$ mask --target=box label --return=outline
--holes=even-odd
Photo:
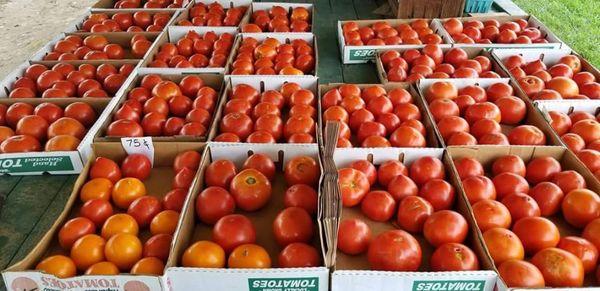
[[[350,60],[371,60],[375,59],[375,56],[376,50],[372,49],[352,49],[350,50],[349,51],[349,56]]]
[[[0,158],[0,173],[18,173],[33,172],[56,171],[70,171],[74,170],[74,167],[69,156],[51,156],[47,157],[34,157],[12,158]]]
[[[249,278],[248,281],[250,291],[318,291],[319,283],[319,277],[306,277],[304,278]]]
[[[485,286],[485,280],[431,280],[429,281],[414,281],[412,290],[415,291],[483,291]]]

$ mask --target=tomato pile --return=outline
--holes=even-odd
[[[79,195],[82,204],[76,216],[65,223],[58,232],[58,242],[64,254],[52,255],[39,262],[35,269],[63,278],[71,277],[78,274],[95,275],[116,275],[126,271],[132,274],[162,275],[165,263],[169,255],[170,244],[178,223],[179,215],[199,164],[200,154],[194,151],[187,151],[179,154],[174,160],[173,169],[176,173],[172,182],[173,190],[159,197],[147,195],[147,190],[143,182],[151,175],[152,167],[151,162],[146,156],[138,154],[128,155],[122,162],[120,167],[115,161],[102,157],[96,158],[89,171],[89,180],[81,187]],[[141,236],[149,237],[142,245]]]
[[[534,27],[529,27],[526,19],[518,19],[514,21],[508,21],[501,24],[498,20],[492,19],[483,21],[477,20],[468,20],[462,23],[459,19],[451,18],[443,23],[444,28],[450,35],[456,43],[471,44],[512,44],[510,43],[519,44],[544,43],[548,42],[543,36],[539,29]]]
[[[161,67],[184,68],[225,67],[226,62],[234,42],[234,36],[228,33],[224,33],[219,35],[213,32],[207,32],[201,35],[197,32],[189,30],[186,35],[175,43],[166,43],[161,46],[159,52],[154,56],[154,60],[148,64],[149,67]]]
[[[323,112],[323,121],[340,121],[340,128],[337,147],[425,147],[427,143],[425,138],[426,132],[425,127],[421,121],[422,115],[419,108],[413,102],[413,96],[406,90],[402,88],[393,89],[388,92],[383,87],[375,85],[362,89],[354,84],[344,84],[327,92],[322,96],[321,105]]]
[[[177,25],[184,26],[238,26],[248,7],[244,6],[233,7],[225,9],[221,4],[217,2],[210,3],[212,4],[196,3],[190,8],[188,19],[185,19],[178,22]]]
[[[307,41],[300,39],[291,40],[291,43],[281,43],[278,39],[267,37],[264,41],[260,42],[254,38],[250,37],[244,37],[239,48],[237,50],[237,54],[231,68],[230,74],[235,75],[299,75],[310,74],[314,72],[316,62],[312,45]]]
[[[578,157],[592,172],[595,176],[600,178],[600,124],[595,116],[589,113],[582,111],[574,111],[568,114],[556,111],[550,111],[549,115],[551,119],[550,125],[561,138],[568,148],[572,150]]]
[[[114,8],[122,9],[143,8],[153,9],[162,8],[181,8],[189,2],[186,0],[119,0],[114,2]]]
[[[429,246],[435,248],[429,263],[431,271],[460,271],[479,270],[479,260],[473,251],[463,244],[469,232],[467,220],[460,214],[452,210],[456,200],[455,188],[445,180],[446,175],[443,163],[437,158],[426,156],[416,160],[408,167],[396,160],[390,160],[381,164],[378,169],[368,160],[356,160],[347,167],[338,170],[340,191],[344,208],[360,207],[361,214],[371,221],[380,222],[395,221],[398,229],[393,229],[377,234],[372,234],[369,223],[360,218],[342,219],[339,227],[337,248],[342,252],[349,255],[356,255],[366,252],[368,261],[372,270],[397,271],[417,271],[422,263],[422,247],[414,236],[423,235]]]
[[[269,143],[274,143],[284,140],[289,143],[315,143],[316,120],[316,98],[313,92],[293,82],[287,82],[278,90],[268,90],[261,93],[252,86],[245,84],[235,85],[231,90],[229,98],[223,109],[223,117],[220,122],[219,127],[221,134],[216,137],[214,141],[228,142]]]
[[[469,59],[468,55],[462,48],[452,48],[445,52],[437,45],[427,45],[422,49],[410,49],[406,50],[401,53],[397,51],[386,51],[380,54],[381,61],[386,73],[388,81],[393,82],[414,82],[423,78],[434,78],[438,79],[451,78],[500,78],[498,74],[492,71],[491,61],[488,57],[481,55]]]
[[[89,97],[109,97],[109,94],[113,96],[121,87],[134,68],[132,64],[115,65],[109,64],[104,64],[96,66],[89,64],[82,64],[77,67],[68,63],[61,62],[56,64],[50,69],[44,65],[40,64],[34,64],[25,69],[23,76],[18,78],[12,85],[8,98],[33,98],[41,96],[43,98]]]
[[[141,59],[146,53],[152,44],[144,35],[139,34],[132,37],[129,43],[130,47],[124,48],[120,44],[112,43],[104,36],[100,34],[93,34],[83,37],[76,35],[67,35],[64,39],[57,41],[52,50],[43,57],[43,61],[48,61],[95,60],[114,60],[123,59],[130,57]]]
[[[407,23],[400,24],[395,28],[385,21],[379,21],[369,26],[358,27],[360,25],[353,21],[348,21],[343,24],[342,29],[346,45],[356,46],[371,45],[376,45],[380,46],[387,45],[398,45],[402,44],[409,45],[434,44],[439,44],[443,43],[442,38],[434,32],[431,28],[428,20],[422,19],[417,19]]]
[[[517,79],[520,86],[529,97],[534,100],[580,99],[600,99],[600,85],[593,74],[583,71],[581,61],[578,56],[572,55],[567,55],[563,57],[549,68],[543,61],[539,59],[527,63],[520,55],[514,55],[504,59],[503,63],[509,71],[512,76]]]
[[[10,105],[0,104],[0,153],[34,152],[43,151],[75,151],[86,133],[88,128],[92,126],[98,114],[89,104],[81,102],[74,102],[63,108],[53,103],[42,103],[36,106],[26,103],[18,102]]]
[[[514,96],[513,87],[505,83],[495,83],[485,88],[475,85],[469,85],[459,90],[453,83],[441,81],[432,84],[425,92],[425,97],[428,102],[429,109],[440,133],[447,145],[471,145],[482,144],[505,145],[546,145],[546,136],[538,127],[531,125],[520,125],[525,118],[527,113],[526,103],[521,99]],[[505,135],[500,125],[515,126]]]
[[[139,11],[134,13],[126,12],[121,12],[113,14],[110,18],[106,13],[92,13],[83,21],[81,29],[86,32],[98,33],[121,32],[161,32],[172,17],[172,15],[168,13],[156,13],[152,14],[144,11]]]
[[[282,6],[274,5],[268,10],[257,10],[252,13],[251,18],[251,22],[242,26],[241,30],[245,33],[277,32],[281,33],[290,32],[311,32],[311,27],[310,23],[311,19],[311,13],[307,8],[301,7],[297,7],[291,8],[291,12]]]
[[[564,170],[558,160],[548,156],[535,157],[526,164],[518,155],[507,155],[495,159],[491,165],[490,178],[486,177],[481,163],[474,158],[461,158],[455,162],[467,199],[471,203],[475,219],[483,234],[483,238],[491,256],[505,282],[511,287],[571,287],[582,286],[585,274],[594,273],[596,269],[600,239],[600,199],[595,192],[586,189],[586,181],[578,172],[571,170]],[[561,236],[556,225],[556,217],[562,217],[574,230],[570,236]],[[529,262],[523,260],[529,257]]]
[[[278,173],[274,163],[267,155],[255,153],[246,159],[241,169],[237,169],[233,162],[226,160],[216,160],[209,164],[205,170],[204,177],[205,188],[198,195],[195,202],[195,213],[201,223],[211,226],[211,240],[200,240],[190,245],[185,251],[181,259],[182,266],[187,267],[212,268],[267,268],[274,266],[285,268],[298,267],[315,267],[321,265],[321,257],[318,250],[311,245],[315,232],[315,223],[313,219],[317,209],[318,197],[315,189],[321,174],[316,160],[308,156],[298,156],[290,159],[284,167],[283,173]],[[251,219],[242,213],[236,214],[236,208],[249,214],[269,206],[273,195],[283,195],[283,208],[273,220],[271,235],[266,229],[256,229]],[[280,252],[276,263],[273,263],[268,251],[257,243],[257,236],[266,237],[277,242]],[[285,193],[273,193],[273,184],[283,178],[288,187]]]
[[[107,127],[106,136],[119,137],[166,136],[204,136],[211,123],[214,109],[218,99],[218,93],[212,88],[204,84],[203,80],[199,76],[189,75],[182,78],[178,84],[172,81],[164,79],[155,74],[149,74],[141,78],[139,86],[132,89],[127,93],[127,99],[114,114],[112,123]]]

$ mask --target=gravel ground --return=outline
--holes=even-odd
[[[76,1],[64,0],[0,0],[0,33],[0,77],[3,78],[19,64],[25,61],[51,39],[60,33],[64,31],[67,26],[82,15],[96,0],[80,0]]]

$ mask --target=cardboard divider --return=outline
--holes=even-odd
[[[291,15],[293,8],[300,7],[306,8],[309,12],[310,22],[310,30],[306,32],[283,32],[278,34],[290,35],[305,33],[312,33],[315,26],[315,6],[311,3],[304,3],[282,2],[252,2],[252,3],[248,12],[242,20],[243,24],[252,23],[251,18],[254,12],[264,10],[268,10],[275,6],[280,6],[288,10],[288,15]],[[269,33],[271,32],[265,31],[262,33]],[[242,25],[239,26],[242,27]]]
[[[275,162],[277,171],[275,177],[271,182],[273,193],[268,203],[261,209],[255,212],[235,211],[247,216],[253,223],[257,230],[257,239],[256,243],[265,248],[270,255],[273,266],[277,266],[277,254],[283,249],[276,242],[271,229],[272,223],[278,212],[284,209],[283,202],[283,194],[286,188],[282,170],[285,164],[294,157],[302,155],[309,156],[318,161],[318,147],[314,144],[250,144],[228,143],[210,143],[205,151],[198,171],[200,178],[193,188],[185,203],[182,221],[176,232],[173,253],[167,264],[166,278],[172,289],[201,290],[256,290],[253,288],[272,288],[288,283],[307,284],[302,286],[308,290],[328,290],[329,274],[324,262],[322,267],[306,268],[235,269],[214,269],[181,267],[181,257],[188,246],[199,240],[211,240],[211,227],[197,221],[195,212],[196,198],[205,187],[203,180],[205,169],[213,160],[224,159],[231,160],[239,170],[247,157],[253,153],[262,153],[267,155]],[[322,232],[319,227],[315,229],[315,236],[312,243],[317,249],[324,251],[323,243],[316,232]],[[316,227],[318,220],[318,216],[315,220]],[[319,200],[323,199],[319,192]]]
[[[425,93],[428,87],[432,85],[433,83],[441,81],[453,83],[458,89],[460,89],[470,85],[477,85],[485,89],[492,84],[500,82],[508,84],[512,86],[514,91],[513,95],[523,100],[526,106],[526,115],[520,126],[525,124],[535,126],[543,132],[546,137],[546,145],[559,145],[562,143],[552,133],[552,129],[538,110],[536,110],[531,101],[527,97],[519,88],[517,84],[512,79],[504,78],[490,78],[488,79],[422,79],[415,85],[422,99],[425,100]],[[502,132],[506,135],[516,126],[501,124]],[[443,147],[447,147],[438,128],[435,124],[435,130]],[[428,106],[426,106],[428,115],[432,116]],[[483,147],[488,146],[495,147],[495,145],[478,145]]]
[[[361,89],[373,86],[380,86],[388,92],[394,89],[401,88],[407,90],[413,98],[413,103],[418,107],[421,114],[421,120],[426,130],[425,138],[427,142],[427,146],[430,147],[437,148],[442,147],[442,140],[436,131],[436,127],[424,101],[419,95],[419,92],[409,83],[392,82],[394,83],[378,84],[355,84]],[[319,86],[319,123],[323,127],[325,123],[322,116],[323,114],[321,106],[321,97],[330,90],[337,88],[345,83],[330,83]],[[333,141],[337,144],[337,136]]]
[[[58,218],[31,251],[19,262],[7,268],[3,275],[7,288],[11,288],[16,281],[25,278],[32,280],[38,287],[75,290],[86,290],[99,286],[121,291],[132,290],[134,284],[148,288],[144,290],[163,290],[161,277],[124,274],[109,276],[102,275],[94,276],[83,275],[62,279],[34,270],[38,262],[49,255],[66,253],[58,244],[57,234],[65,222],[76,216],[82,204],[79,198],[79,192],[88,179],[89,171],[95,157],[106,157],[120,163],[127,155],[120,143],[95,143],[94,148],[94,153],[75,182],[73,190]],[[170,191],[171,181],[175,174],[173,170],[173,162],[178,153],[189,150],[203,151],[204,143],[154,143],[155,152],[153,168],[149,177],[144,181],[148,194],[160,198]],[[149,229],[143,229],[139,236],[143,242],[150,237]],[[199,177],[197,172],[190,190],[193,188]],[[115,213],[123,213],[127,211],[115,209]],[[171,247],[175,244],[173,239]]]
[[[519,15],[509,16],[504,16],[493,15],[489,16],[478,16],[457,18],[462,22],[473,20],[483,21],[493,19],[498,20],[501,24],[509,21],[513,21],[519,19],[523,19],[528,21],[528,27],[533,27],[539,29],[542,34],[542,37],[549,41],[546,43],[518,44],[509,44],[463,44],[455,42],[455,41],[446,30],[442,28],[442,37],[446,42],[451,44],[456,47],[475,47],[489,49],[509,49],[513,48],[524,49],[551,48],[549,49],[564,48],[568,48],[568,46],[561,40],[543,23],[534,16],[530,15],[518,16]],[[441,27],[443,28],[443,23],[451,18],[439,19]]]
[[[88,128],[85,135],[78,145],[76,150],[72,151],[56,151],[50,152],[42,151],[36,152],[6,153],[0,154],[0,176],[4,174],[13,175],[41,175],[45,173],[56,174],[79,174],[92,154],[92,141],[102,122],[113,104],[110,99],[104,98],[87,98],[83,99],[75,98],[28,98],[24,99],[14,98],[0,98],[0,104],[9,106],[15,103],[25,103],[30,104],[34,107],[42,103],[50,103],[55,104],[64,109],[70,104],[77,102],[83,102],[88,104],[96,111],[97,117],[96,122]]]
[[[562,147],[526,146],[502,146],[486,147],[477,146],[473,147],[450,147],[447,149],[449,156],[452,160],[456,160],[467,157],[476,159],[481,163],[488,177],[492,177],[488,174],[494,160],[500,157],[511,154],[521,157],[526,164],[533,158],[542,157],[552,157],[559,161],[563,170],[573,170],[582,175],[586,182],[586,188],[596,193],[600,193],[600,183],[588,169],[577,158],[572,152]],[[580,236],[582,230],[569,225],[560,214],[545,218],[550,220],[558,227],[561,237],[572,235]],[[475,221],[474,223],[475,228],[481,244],[485,249],[487,260],[493,261],[483,239],[483,235]],[[593,273],[587,275],[585,279],[584,286],[592,286],[596,283]],[[499,277],[498,282],[499,291],[507,288],[505,283]],[[456,188],[461,194],[461,196],[466,196],[462,183]],[[569,290],[588,290],[585,288],[569,288]],[[497,272],[497,266],[493,265],[493,269]]]
[[[241,33],[237,36],[232,48],[231,55],[232,61],[226,69],[224,74],[232,76],[230,71],[233,71],[232,65],[236,58],[238,53],[238,50],[241,45],[242,41],[244,37],[250,37],[254,38],[259,41],[259,43],[263,41],[267,38],[274,38],[278,40],[282,43],[289,43],[293,40],[297,39],[301,39],[306,41],[312,46],[313,50],[313,57],[315,61],[314,71],[310,74],[300,75],[287,75],[285,76],[296,78],[301,78],[309,76],[318,76],[319,59],[318,55],[317,38],[311,33]],[[271,76],[269,75],[260,75],[263,76]],[[258,76],[257,74],[252,76]]]
[[[224,81],[223,88],[213,116],[213,125],[208,134],[208,141],[213,141],[216,136],[220,133],[219,126],[221,121],[224,116],[224,108],[229,99],[233,87],[239,84],[246,84],[251,86],[256,89],[261,93],[268,90],[279,90],[283,84],[290,82],[294,82],[300,85],[301,88],[310,90],[314,93],[316,98],[318,98],[318,77],[308,76],[300,78],[282,75],[264,76],[262,75],[252,76],[233,75]],[[320,138],[319,125],[319,119],[315,120],[316,126],[315,139],[315,143],[318,143]],[[285,108],[282,112],[282,121],[286,121],[289,110],[289,108]],[[314,109],[318,111],[319,107]]]
[[[127,95],[129,91],[138,86],[144,76],[153,73],[152,71],[147,71],[143,72],[135,71],[120,91],[120,95],[116,98],[115,105],[108,114],[106,119],[103,121],[94,137],[94,142],[118,142],[122,138],[114,137],[107,137],[106,132],[108,127],[112,121],[113,116],[120,107],[127,99]],[[168,74],[158,74],[164,80],[169,80],[177,83],[187,75],[197,75],[203,79],[204,85],[213,88],[217,93],[217,98],[221,96],[221,92],[223,84],[223,75],[213,74],[193,74],[172,73]],[[198,137],[190,136],[156,136],[151,139],[155,142],[200,142],[207,141],[208,135],[216,124],[214,121],[216,111],[212,113],[213,118],[211,124],[207,129],[207,135]],[[215,104],[219,104],[220,100],[215,100]]]
[[[337,35],[343,64],[352,64],[367,63],[376,59],[377,52],[385,50],[400,49],[421,49],[426,45],[407,45],[403,44],[397,45],[368,45],[356,46],[346,45],[342,27],[347,22],[354,22],[358,24],[359,28],[371,26],[373,24],[380,21],[385,21],[393,27],[406,23],[411,23],[415,19],[379,19],[375,20],[340,20],[337,24]],[[450,48],[451,46],[449,41],[443,38],[443,27],[437,19],[428,19],[430,23],[430,27],[437,35],[442,36],[443,43],[438,46]]]
[[[83,30],[83,23],[88,19],[90,15],[95,14],[106,14],[110,19],[114,14],[121,13],[127,13],[134,14],[135,12],[142,11],[146,12],[153,16],[158,13],[165,13],[171,16],[164,28],[165,28],[171,25],[180,12],[178,10],[164,9],[112,9],[108,10],[100,9],[92,9],[87,10],[82,16],[77,19],[66,28],[65,32],[70,33],[74,33],[81,34],[90,33]],[[110,34],[125,34],[131,32],[121,31],[119,32],[107,32]],[[157,35],[161,32],[143,32],[141,33],[153,34]]]
[[[207,32],[214,32],[219,36],[225,33],[231,34],[235,37],[237,34],[237,28],[233,27],[199,27],[177,26],[169,26],[167,32],[158,37],[151,48],[149,50],[144,60],[141,62],[139,70],[141,73],[148,72],[161,73],[165,74],[174,73],[217,73],[222,74],[232,61],[233,55],[232,57],[233,44],[224,67],[185,68],[161,68],[149,67],[150,63],[154,60],[157,53],[159,53],[162,46],[167,43],[171,43],[176,44],[178,40],[182,39],[188,31],[194,31],[198,33],[202,36]]]
[[[347,255],[341,252],[336,252],[331,291],[344,290],[400,290],[440,290],[445,285],[447,289],[450,283],[452,286],[472,284],[468,290],[482,290],[491,291],[495,287],[497,275],[493,270],[493,265],[481,246],[475,227],[474,218],[466,199],[458,190],[459,182],[449,155],[445,153],[444,149],[400,149],[396,148],[388,149],[381,148],[375,149],[357,149],[345,148],[336,150],[333,159],[339,169],[346,167],[353,161],[366,159],[377,165],[389,160],[398,160],[408,166],[415,160],[424,156],[431,156],[436,157],[443,161],[446,173],[446,179],[456,190],[456,200],[453,209],[461,214],[467,221],[469,225],[469,234],[465,242],[477,255],[482,271],[446,272],[429,272],[429,259],[435,248],[428,243],[422,234],[412,234],[419,242],[423,255],[422,261],[418,272],[371,271],[367,259],[366,253],[354,256]],[[394,222],[374,222],[363,215],[359,206],[349,208],[340,206],[340,220],[352,218],[360,218],[371,228],[372,238],[385,231],[398,229]],[[337,228],[328,235],[337,237]]]
[[[172,25],[175,26],[182,26],[178,23],[185,20],[191,21],[190,10],[197,4],[202,3],[208,5],[215,2],[221,4],[227,13],[227,9],[241,6],[246,7],[246,11],[242,17],[238,25],[234,26],[222,26],[225,27],[240,27],[247,23],[247,19],[249,19],[247,16],[250,10],[250,7],[252,3],[252,0],[197,0],[191,1],[190,5],[185,9],[180,12],[177,17],[173,20]],[[185,26],[188,27],[211,27],[209,26]]]
[[[491,71],[498,73],[502,75],[505,74],[504,69],[501,65],[497,63],[495,58],[493,58],[489,51],[482,48],[464,47],[463,49],[467,54],[469,59],[473,59],[477,56],[483,56],[487,57],[490,61],[492,67]],[[385,84],[390,82],[387,76],[387,72],[381,60],[381,55],[387,51],[393,50],[402,53],[412,48],[402,48],[400,49],[379,50],[376,55],[376,60],[375,60],[377,71],[378,77],[381,83]],[[452,48],[450,47],[441,47],[444,54]]]

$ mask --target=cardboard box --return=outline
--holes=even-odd
[[[393,5],[397,14],[397,18],[403,19],[410,18],[433,18],[456,17],[460,17],[463,13],[465,5],[465,0],[421,0],[392,0],[395,5]]]
[[[503,67],[498,64],[488,51],[481,48],[466,47],[462,48],[467,54],[469,59],[473,59],[477,56],[485,56],[490,60],[492,68],[491,71],[503,74]],[[385,68],[381,60],[381,55],[390,50],[379,50],[376,55],[376,66],[378,75],[380,82],[384,84],[389,82]],[[403,48],[399,49],[389,49],[402,53],[411,48]],[[444,54],[452,48],[450,47],[441,47]]]
[[[482,290],[489,291],[493,290],[497,277],[490,259],[485,253],[475,228],[475,222],[467,202],[466,197],[456,190],[456,200],[454,209],[464,216],[469,224],[469,235],[465,243],[477,254],[482,271],[446,272],[430,272],[428,263],[434,248],[426,242],[422,234],[413,235],[419,242],[423,255],[421,266],[418,272],[371,271],[368,263],[366,253],[355,256],[350,256],[337,251],[332,279],[331,291],[345,290],[380,290],[384,291],[399,290]],[[389,160],[398,160],[408,165],[418,158],[425,156],[432,156],[443,160],[446,172],[446,180],[458,189],[458,180],[449,156],[444,153],[444,149],[337,149],[333,157],[338,169],[348,166],[352,161],[368,159],[377,165]],[[359,207],[341,209],[340,219],[360,217],[369,225],[373,237],[385,231],[397,229],[393,222],[376,222],[364,217]],[[337,229],[328,235],[336,236]]]
[[[299,7],[307,8],[305,9],[309,10],[310,21],[309,23],[310,27],[309,31],[305,32],[285,32],[279,34],[289,35],[305,33],[312,33],[315,26],[315,9],[313,3],[298,3],[276,2],[253,2],[250,7],[249,11],[242,20],[242,23],[246,24],[249,23],[253,23],[251,18],[254,12],[264,10],[268,11],[270,9],[274,6],[280,6],[288,10],[288,18],[294,8]],[[266,31],[262,31],[265,33],[271,33]]]
[[[94,137],[94,142],[118,142],[122,138],[114,137],[106,137],[106,131],[108,127],[113,120],[113,116],[116,112],[127,99],[127,95],[129,91],[138,86],[144,76],[153,73],[151,70],[144,72],[134,72],[120,91],[120,95],[115,100],[115,104],[108,113],[106,119],[103,121]],[[201,142],[207,140],[208,132],[210,132],[212,127],[216,124],[213,119],[213,121],[207,129],[207,135],[199,137],[185,136],[160,136],[152,137],[153,142]],[[209,86],[215,90],[219,97],[223,84],[223,75],[213,74],[198,74],[205,81],[205,86]],[[179,73],[171,73],[169,74],[160,74],[160,77],[164,80],[170,80],[177,83],[187,74]],[[219,104],[219,100],[215,100],[216,104]],[[216,109],[213,113],[213,117],[215,116]]]
[[[221,26],[224,27],[240,27],[245,24],[248,19],[247,16],[250,10],[250,5],[252,4],[252,0],[197,0],[193,1],[189,1],[191,2],[187,7],[187,8],[179,12],[178,16],[173,20],[172,25],[179,26],[180,21],[186,20],[191,21],[190,14],[189,16],[190,11],[196,4],[201,3],[208,5],[215,2],[221,4],[224,8],[226,13],[228,8],[239,7],[246,7],[246,11],[237,26]],[[196,26],[187,26],[190,27],[198,27]]]
[[[560,163],[563,170],[574,170],[583,176],[587,184],[587,188],[597,193],[600,193],[600,183],[593,175],[576,157],[573,153],[562,147],[541,147],[511,146],[498,146],[494,147],[452,147],[448,148],[449,155],[454,160],[466,157],[474,158],[483,164],[484,169],[489,169],[494,160],[500,157],[510,154],[517,155],[523,159],[525,163],[534,158],[548,156],[557,159]],[[557,226],[562,236],[575,235],[580,237],[582,229],[577,229],[568,224],[561,215],[555,215],[548,218]],[[596,282],[593,273],[586,275],[584,286],[592,286]],[[504,290],[508,289],[500,277],[498,283],[498,290]],[[568,290],[596,290],[599,288],[568,288]],[[488,260],[492,259],[486,247],[486,253]],[[482,236],[481,231],[476,226],[477,235]],[[461,184],[460,191],[464,196],[464,190]],[[496,265],[493,269],[497,272]],[[517,288],[508,290],[517,290]],[[482,244],[485,244],[482,239]]]
[[[95,4],[90,7],[98,11],[105,10],[113,10],[115,9],[120,10],[124,10],[119,8],[115,8],[115,3],[119,0],[98,0]],[[192,1],[190,0],[183,0],[183,4],[181,8],[156,8],[158,9],[165,10],[178,11],[187,7]],[[145,8],[144,9],[143,4],[149,1],[140,1],[142,2],[141,7],[134,9],[145,10],[149,10]],[[169,4],[174,2],[173,0],[168,0]]]
[[[88,19],[90,15],[95,14],[106,14],[110,19],[114,14],[121,13],[128,13],[132,14],[139,11],[143,11],[148,13],[152,16],[158,13],[165,13],[171,16],[169,20],[165,26],[165,29],[173,23],[174,19],[181,13],[177,10],[167,9],[105,9],[95,9],[91,8],[93,9],[89,9],[80,17],[67,26],[67,29],[63,32],[70,33],[90,33],[83,30],[82,26],[84,22]],[[122,31],[120,32],[108,32],[115,34],[125,34],[130,32]],[[157,35],[161,32],[144,32],[142,33],[153,34]]]
[[[385,21],[393,27],[406,23],[411,23],[415,19],[380,19],[378,20],[350,20],[338,21],[337,26],[338,43],[339,43],[342,60],[344,64],[352,64],[367,63],[375,60],[377,52],[379,51],[404,48],[409,49],[413,48],[420,49],[426,45],[382,45],[366,45],[358,46],[346,45],[342,27],[347,22],[354,22],[358,24],[359,28],[371,26],[373,24],[380,21]],[[440,44],[441,47],[451,47],[448,41],[444,39],[442,33],[444,30],[440,22],[436,19],[430,19],[430,28],[438,35],[442,36],[443,44]]]
[[[546,136],[546,145],[561,145],[560,140],[555,137],[552,133],[552,129],[539,112],[533,105],[523,92],[519,89],[517,84],[513,80],[506,78],[492,78],[490,79],[423,79],[418,82],[416,86],[421,97],[425,101],[425,93],[428,87],[432,84],[439,81],[444,81],[453,83],[458,89],[477,84],[481,87],[486,88],[492,84],[500,82],[510,84],[513,88],[514,92],[513,94],[521,99],[525,102],[527,114],[521,124],[526,124],[535,126],[541,130]],[[506,135],[516,126],[501,124],[502,132]],[[436,124],[435,129],[443,146],[447,147]],[[429,110],[429,106],[427,106],[427,112],[431,117],[431,113]],[[479,145],[483,147],[488,145]],[[490,146],[495,147],[495,145],[491,145]]]
[[[89,128],[75,151],[36,152],[16,153],[8,153],[0,154],[0,175],[6,174],[11,175],[41,175],[45,173],[49,173],[54,175],[63,174],[79,174],[88,160],[92,155],[92,144],[93,138],[98,130],[104,119],[106,119],[111,106],[114,106],[110,99],[87,98],[84,102],[92,106],[95,110],[97,114],[97,121]],[[82,100],[78,98],[72,98],[68,99],[64,98],[58,99],[49,98],[23,99],[0,98],[0,103],[9,106],[15,103],[22,102],[30,104],[34,107],[42,103],[52,103],[64,108],[70,104],[76,102],[81,102]]]
[[[373,86],[379,86],[383,88],[388,92],[394,89],[401,88],[406,90],[413,96],[413,103],[418,107],[421,114],[421,121],[425,127],[426,131],[425,139],[426,139],[428,147],[437,148],[441,147],[441,139],[438,138],[433,120],[428,112],[427,108],[423,99],[420,98],[418,93],[415,88],[408,83],[388,83],[383,85],[371,84],[355,84],[362,89]],[[330,83],[328,84],[319,86],[319,124],[321,124],[322,132],[325,132],[324,127],[326,123],[323,119],[323,113],[321,107],[321,97],[330,90],[337,88],[344,83]],[[323,136],[321,136],[322,140],[328,142]],[[337,138],[332,142],[337,143]],[[351,142],[355,142],[352,139]],[[352,138],[354,138],[353,134]]]
[[[278,40],[282,43],[289,43],[293,40],[297,39],[301,39],[306,41],[312,46],[313,50],[313,55],[315,62],[315,67],[313,73],[309,74],[301,75],[288,75],[289,77],[298,78],[302,78],[308,76],[318,76],[319,59],[318,55],[317,38],[311,33],[240,33],[236,38],[232,50],[231,54],[232,58],[232,63],[226,68],[225,74],[231,76],[232,64],[237,56],[239,48],[241,44],[244,37],[250,37],[254,38],[259,41],[259,43],[263,41],[267,38],[274,38]],[[264,76],[270,76],[268,75],[261,75]]]
[[[220,134],[219,125],[224,115],[224,108],[229,99],[230,94],[233,87],[239,84],[246,84],[251,86],[256,89],[261,93],[268,90],[279,90],[283,84],[290,82],[294,82],[300,85],[303,89],[307,89],[313,92],[317,98],[318,94],[318,78],[313,76],[305,76],[302,78],[291,76],[280,75],[262,76],[250,76],[234,75],[225,80],[219,103],[215,109],[213,125],[209,133],[208,138],[209,141],[213,141],[215,137]],[[320,135],[318,129],[320,124],[318,118],[315,121],[316,124],[315,143],[317,143]],[[282,120],[285,125],[285,121],[289,112],[289,106],[282,110]],[[314,108],[318,111],[320,109]]]
[[[234,38],[237,34],[237,27],[199,27],[177,26],[169,26],[167,32],[158,37],[158,38],[150,49],[145,59],[141,63],[139,70],[141,73],[150,72],[166,74],[175,73],[216,73],[220,74],[224,73],[225,69],[232,61],[233,55],[232,57],[233,46],[229,54],[224,67],[185,68],[159,68],[149,67],[150,64],[154,59],[156,55],[160,50],[161,46],[166,43],[171,43],[176,44],[178,40],[182,39],[188,31],[194,31],[203,36],[206,32],[214,32],[219,36],[225,33],[233,34]]]
[[[49,255],[64,252],[58,244],[57,236],[63,224],[68,220],[76,216],[81,206],[79,195],[80,190],[87,180],[92,161],[97,156],[106,157],[119,162],[127,156],[120,143],[100,143],[94,145],[94,153],[75,183],[73,190],[64,208],[55,222],[29,254],[22,260],[3,271],[3,277],[7,290],[21,290],[25,287],[29,290],[97,290],[98,288],[123,291],[130,290],[163,290],[161,277],[153,276],[132,275],[124,273],[112,276],[90,276],[84,275],[63,279],[34,270],[38,262]],[[161,198],[171,190],[171,181],[175,174],[173,170],[173,161],[178,153],[189,150],[202,151],[205,145],[201,143],[154,143],[154,164],[151,174],[144,182],[149,194]],[[150,230],[142,230],[139,237],[144,240],[150,237]],[[23,283],[32,285],[18,286],[19,282]],[[199,176],[196,172],[196,181]]]
[[[537,28],[541,31],[542,35],[549,43],[516,44],[464,44],[456,43],[450,35],[445,29],[442,30],[441,35],[445,42],[453,44],[456,47],[475,47],[488,49],[504,49],[517,48],[521,49],[544,48],[556,49],[557,48],[568,48],[568,46],[561,40],[547,27],[533,15],[519,16],[486,16],[468,17],[458,18],[462,22],[470,20],[476,20],[483,21],[493,19],[498,20],[501,24],[509,21],[513,21],[519,19],[524,19],[528,21],[528,26]],[[449,18],[445,19],[439,19],[441,27]]]
[[[268,251],[275,267],[277,255],[282,249],[276,242],[271,229],[273,221],[279,211],[283,210],[283,193],[286,188],[281,168],[292,158],[301,155],[310,156],[319,161],[318,147],[314,144],[243,144],[209,143],[199,169],[200,180],[194,186],[186,202],[181,223],[176,233],[174,249],[168,263],[165,278],[167,284],[171,290],[284,290],[304,290],[321,291],[328,290],[329,282],[329,272],[326,266],[310,268],[231,269],[213,269],[180,267],[182,254],[188,246],[199,240],[210,240],[211,227],[196,221],[195,205],[197,196],[204,188],[203,177],[206,168],[212,160],[227,159],[233,161],[239,169],[246,158],[253,153],[262,153],[268,155],[275,163],[278,170],[272,183],[273,193],[269,203],[261,209],[255,212],[235,211],[245,215],[251,220],[257,229],[257,243]],[[313,240],[313,245],[324,252],[321,236],[321,228],[318,224],[322,210],[318,209],[318,216],[315,221],[315,236]]]

